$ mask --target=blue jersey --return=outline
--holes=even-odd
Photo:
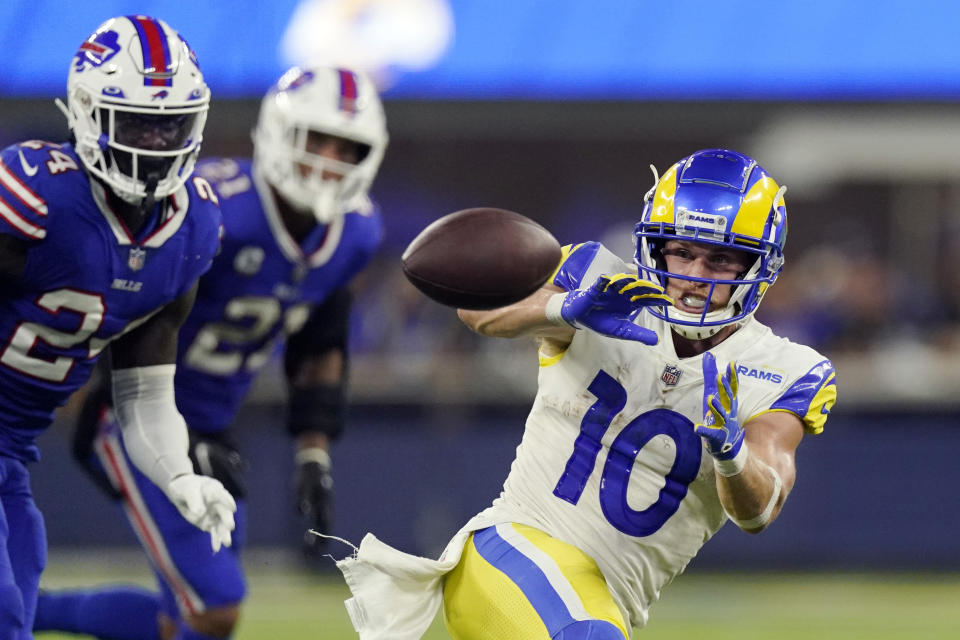
[[[176,382],[176,402],[190,427],[206,433],[222,431],[231,424],[257,373],[283,343],[284,337],[297,331],[307,319],[311,309],[324,301],[330,294],[350,281],[367,263],[382,242],[382,223],[378,210],[348,213],[326,226],[319,225],[300,245],[291,237],[282,222],[269,188],[252,168],[249,160],[209,159],[198,164],[197,173],[208,178],[219,192],[224,218],[224,232],[221,251],[209,272],[201,279],[196,303],[180,332]]]
[[[163,200],[152,219],[134,236],[109,207],[103,187],[88,177],[71,145],[29,141],[0,151],[0,232],[22,239],[28,247],[25,270],[19,282],[0,282],[0,454],[27,461],[40,457],[33,440],[52,422],[54,410],[88,379],[96,359],[109,342],[145,321],[164,306],[188,291],[210,264],[217,249],[220,215],[212,188],[201,178],[192,178],[177,193]]]

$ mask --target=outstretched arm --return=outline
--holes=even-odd
[[[484,336],[510,338],[524,336],[550,338],[568,343],[573,337],[575,330],[572,326],[559,326],[547,318],[545,311],[547,303],[554,294],[563,293],[563,289],[548,283],[525,299],[511,305],[491,310],[479,311],[459,309],[458,317],[472,330]]]
[[[459,311],[460,317],[468,326],[482,334],[503,337],[526,335],[569,342],[573,335],[572,329],[587,329],[609,337],[637,341],[652,345],[657,343],[658,337],[655,333],[634,323],[634,319],[648,306],[671,305],[672,301],[659,285],[639,278],[633,274],[621,273],[613,275],[601,275],[590,287],[566,292],[553,285],[546,285],[525,300],[503,308],[485,312]]]
[[[174,396],[174,377],[178,330],[192,306],[197,291],[195,285],[192,290],[162,309],[111,345],[114,407],[123,434],[125,446],[134,464],[161,489],[189,522],[210,533],[212,546],[216,552],[223,545],[230,546],[236,505],[232,497],[216,479],[195,474],[187,453],[189,445],[186,425],[176,406]]]

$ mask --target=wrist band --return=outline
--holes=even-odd
[[[774,486],[769,500],[763,511],[756,517],[744,520],[740,520],[728,515],[735,524],[742,529],[747,530],[752,530],[760,528],[767,524],[770,520],[781,493],[782,487],[782,481],[776,470],[759,460],[757,462],[770,473],[774,481]]]
[[[714,458],[714,466],[717,473],[724,477],[729,477],[741,473],[745,466],[749,455],[746,442],[743,442],[738,452],[733,458],[725,460],[721,460]]]
[[[569,292],[553,294],[548,300],[545,307],[545,318],[552,324],[563,327],[576,327],[563,318],[561,311],[563,304]]]

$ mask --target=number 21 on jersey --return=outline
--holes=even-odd
[[[311,306],[306,303],[297,304],[284,311],[279,301],[274,297],[250,295],[231,299],[224,308],[222,321],[206,323],[200,330],[185,354],[186,365],[212,375],[227,376],[234,375],[243,368],[249,372],[256,372],[267,362],[273,350],[274,342],[270,338],[281,319],[284,331],[287,335],[298,332],[309,316]],[[258,350],[252,348],[260,344]]]
[[[667,408],[649,410],[633,418],[613,440],[602,472],[599,494],[600,505],[608,522],[623,533],[639,537],[654,534],[676,512],[691,483],[696,477],[701,463],[702,443],[688,418]],[[581,422],[580,432],[574,443],[574,449],[553,492],[555,496],[573,504],[577,504],[595,467],[603,437],[615,417],[623,410],[627,400],[627,392],[617,380],[602,370],[593,379],[587,390],[598,400],[589,407]],[[670,438],[675,444],[675,459],[655,502],[644,510],[634,510],[627,502],[628,485],[635,460],[645,445],[658,434]]]

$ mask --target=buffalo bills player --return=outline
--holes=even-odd
[[[238,500],[236,541],[229,553],[201,554],[198,535],[127,462],[111,426],[78,441],[91,441],[121,497],[130,520],[149,555],[160,586],[160,594],[122,588],[42,594],[35,628],[87,633],[102,638],[223,638],[232,635],[246,588],[239,557],[246,513],[241,459],[231,443],[227,432],[257,373],[287,337],[284,360],[289,390],[288,430],[296,440],[297,502],[316,530],[329,531],[331,488],[329,444],[343,429],[348,297],[346,286],[378,248],[382,235],[381,218],[367,195],[388,143],[384,114],[374,86],[363,74],[339,68],[291,68],[265,96],[254,135],[254,160],[210,159],[199,163],[197,171],[217,185],[224,215],[222,250],[210,271],[201,279],[196,304],[180,332],[176,389],[177,403],[190,426],[194,462],[199,472],[220,478]],[[320,538],[306,535],[306,545]]]
[[[187,431],[174,403],[174,370],[178,329],[193,303],[198,277],[207,270],[217,249],[220,214],[215,193],[205,179],[191,176],[209,103],[209,94],[194,54],[183,39],[163,21],[139,15],[110,19],[80,45],[69,70],[67,104],[58,103],[66,115],[75,141],[61,144],[29,140],[0,151],[0,440],[0,638],[30,638],[39,580],[46,558],[44,524],[31,496],[27,465],[40,459],[35,439],[52,421],[54,410],[85,382],[100,354],[110,343],[113,393],[119,425],[131,459],[171,509],[179,513],[200,537],[211,537],[196,554],[210,557],[232,538],[234,501],[218,481],[194,473],[187,452]]]

